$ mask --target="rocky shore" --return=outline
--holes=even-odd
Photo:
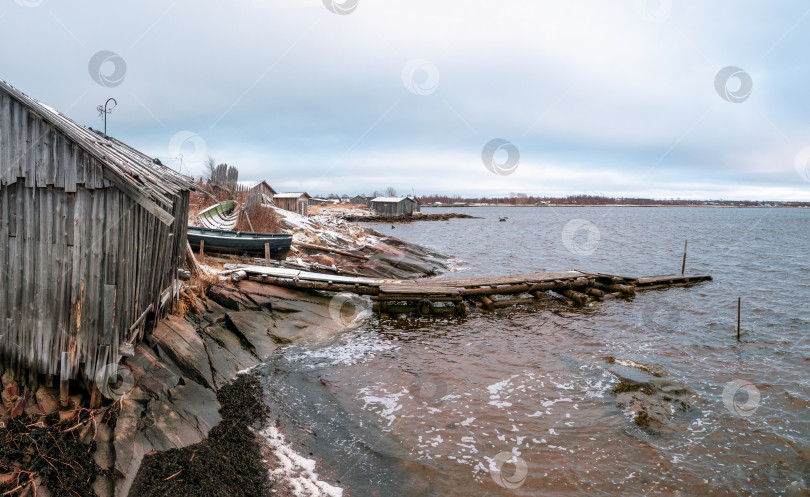
[[[234,281],[209,275],[207,284],[193,281],[183,295],[180,315],[168,315],[134,347],[134,354],[122,360],[118,373],[119,382],[110,389],[105,406],[89,410],[89,395],[76,392],[67,408],[59,405],[58,389],[45,386],[21,388],[7,373],[0,378],[4,410],[0,411],[0,495],[78,495],[82,496],[173,495],[254,495],[291,493],[272,473],[279,462],[258,434],[272,430],[257,381],[243,372],[264,362],[282,346],[302,340],[320,342],[344,330],[366,303],[360,299],[347,309],[335,306],[331,295],[280,288],[251,281]],[[302,217],[288,212],[282,215],[281,226],[297,240],[359,254],[355,258],[297,246],[289,261],[359,275],[394,278],[416,278],[438,274],[446,270],[448,257],[331,216]],[[338,495],[340,490],[318,481],[321,486]]]

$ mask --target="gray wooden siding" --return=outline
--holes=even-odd
[[[130,326],[152,303],[156,310],[161,291],[169,286],[175,268],[183,263],[188,209],[188,191],[176,197],[171,211],[176,221],[169,227],[104,178],[103,165],[7,94],[0,92],[0,360],[5,368],[23,377],[32,373],[58,376],[62,352],[70,352],[71,378],[82,377],[92,382],[97,368],[118,360],[119,346],[127,337]]]

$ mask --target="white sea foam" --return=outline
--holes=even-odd
[[[364,410],[376,410],[369,407],[372,406],[381,406],[379,413],[387,422],[387,426],[391,426],[396,419],[395,413],[401,410],[402,406],[399,402],[400,398],[408,393],[407,388],[395,393],[379,395],[370,393],[370,388],[367,387],[360,390],[359,392],[364,402]]]
[[[318,475],[315,471],[316,461],[300,455],[287,444],[284,435],[274,426],[270,426],[260,432],[272,453],[278,461],[278,466],[270,471],[271,478],[277,481],[281,481],[290,488],[294,495],[302,497],[343,497],[343,489],[320,480]]]
[[[285,353],[285,357],[288,361],[297,363],[302,362],[307,362],[311,368],[342,365],[349,366],[360,364],[375,357],[380,353],[398,349],[400,346],[386,340],[380,340],[378,335],[362,334],[348,338],[345,342],[314,349],[295,346],[288,347]]]

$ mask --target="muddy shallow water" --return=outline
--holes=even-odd
[[[573,269],[631,275],[650,275],[680,272],[684,238],[690,239],[687,272],[713,274],[715,281],[692,287],[639,293],[633,301],[607,301],[579,311],[555,304],[544,308],[511,308],[492,313],[473,309],[466,318],[434,321],[414,319],[382,320],[365,314],[353,328],[327,342],[291,345],[261,369],[273,416],[299,453],[317,458],[321,478],[345,488],[344,495],[732,495],[809,495],[810,477],[810,210],[677,208],[475,208],[462,211],[482,218],[373,227],[456,256],[457,276]],[[668,429],[655,431],[635,423],[634,413],[618,403],[613,390],[624,377],[647,374],[638,364],[655,371],[664,379],[687,386],[688,405],[671,409]],[[736,297],[743,299],[742,342],[736,342]]]

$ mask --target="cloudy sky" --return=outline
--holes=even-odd
[[[108,133],[188,174],[200,175],[205,157],[239,166],[241,181],[267,179],[277,190],[353,194],[395,187],[402,194],[508,195],[511,191],[542,195],[595,194],[665,198],[810,199],[810,67],[810,5],[801,1],[595,1],[356,0],[110,1],[0,0],[0,78],[88,126],[103,128],[96,107],[112,96],[119,103],[109,116]]]

